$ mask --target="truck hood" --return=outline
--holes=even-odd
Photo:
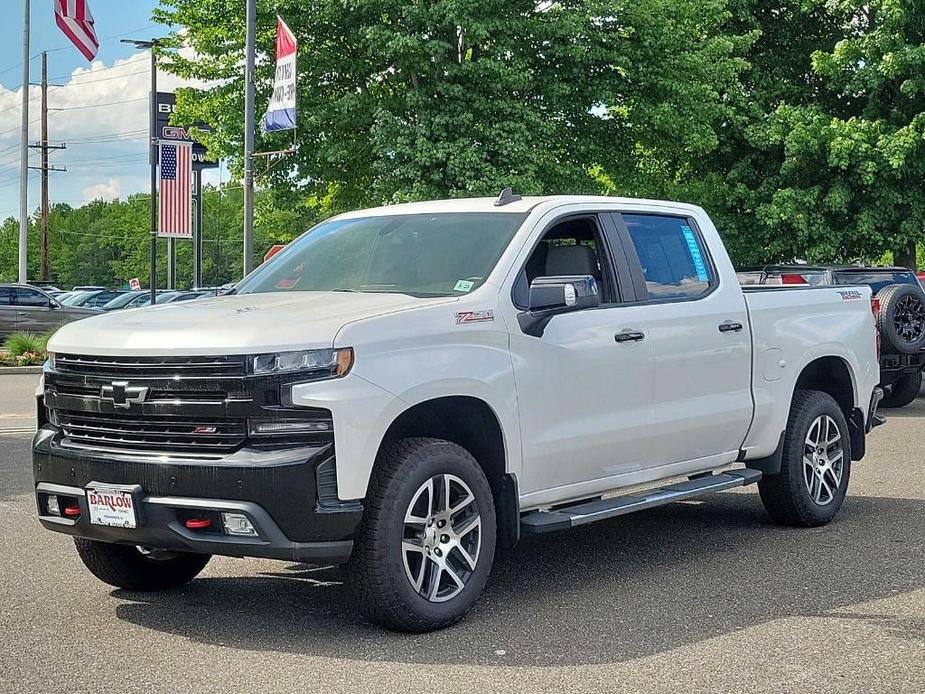
[[[106,313],[63,326],[48,343],[51,352],[112,356],[131,355],[193,355],[257,353],[331,347],[338,331],[348,323],[392,312],[455,301],[455,297],[421,298],[398,294],[339,292],[291,292],[224,296]]]

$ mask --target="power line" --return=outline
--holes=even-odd
[[[155,27],[160,25],[154,24],[148,24],[128,31],[103,37],[99,39],[100,43],[137,33],[146,29]],[[0,75],[4,74],[22,66],[22,60],[20,62],[0,70]],[[45,52],[57,52],[73,48],[72,44],[67,44],[55,48],[49,49]],[[41,56],[41,51],[29,57],[31,62]],[[121,65],[95,70],[93,72],[121,67]],[[72,75],[64,75],[66,76],[50,78],[54,80],[63,79]],[[130,62],[134,58],[130,58],[124,62]]]
[[[72,76],[70,81],[68,84],[58,85],[49,85],[58,89],[66,88],[120,79],[124,79],[135,75],[146,74],[148,70],[140,70],[123,75],[119,75],[91,80],[84,80],[78,79],[83,76],[81,75]],[[93,74],[93,71],[82,74]],[[124,65],[116,66],[121,67]]]
[[[101,73],[123,68],[133,63],[141,63],[145,60],[143,56],[139,57],[134,56],[123,60],[118,64],[114,64],[108,67],[96,68],[92,67],[76,74],[72,72],[68,74],[59,75],[49,79],[55,81],[64,80],[71,80],[86,75],[95,75]]]
[[[135,102],[144,101],[148,101],[148,97],[141,97],[137,98],[110,102],[99,103],[77,106],[51,108],[50,111],[58,112],[78,110],[96,108],[108,106],[118,105]]]

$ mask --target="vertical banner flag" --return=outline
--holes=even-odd
[[[93,18],[86,0],[55,0],[54,9],[56,24],[85,57],[88,61],[92,61],[98,52],[99,44],[95,31]]]
[[[160,141],[160,177],[158,237],[192,238],[192,142],[176,142]]]
[[[277,40],[276,44],[277,62],[273,93],[266,113],[263,120],[263,128],[265,132],[287,130],[296,128],[296,91],[297,73],[296,69],[297,47],[297,40],[292,32],[282,19],[278,16]]]

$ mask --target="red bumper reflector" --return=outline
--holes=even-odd
[[[73,517],[79,516],[81,512],[79,506],[68,506],[63,509],[64,516]]]
[[[185,526],[190,529],[202,529],[210,527],[212,524],[212,520],[208,519],[189,519],[185,521]]]

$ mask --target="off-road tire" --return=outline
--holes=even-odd
[[[73,538],[80,558],[93,575],[105,583],[123,589],[142,591],[152,591],[176,588],[188,582],[201,572],[212,555],[180,552],[170,552],[162,558],[152,558],[155,554],[147,555],[135,546],[108,543],[79,538]]]
[[[920,287],[909,284],[894,284],[883,288],[876,295],[880,305],[877,321],[877,325],[881,338],[882,349],[886,352],[912,354],[921,351],[925,346],[925,293]],[[911,335],[902,336],[897,326],[897,312],[904,309],[900,307],[904,302],[913,304],[912,308],[922,315],[916,319],[916,325]],[[905,312],[909,312],[909,306],[905,306]]]
[[[780,524],[802,527],[823,526],[832,520],[843,503],[850,477],[851,457],[849,430],[843,413],[837,403],[830,395],[817,391],[799,390],[795,392],[785,434],[780,474],[766,475],[758,482],[761,501],[772,518]],[[814,421],[822,415],[828,415],[835,423],[840,434],[843,457],[841,480],[830,501],[825,505],[817,504],[810,495],[803,477],[803,461],[805,440]]]
[[[886,408],[898,408],[906,406],[916,399],[920,391],[922,384],[922,372],[917,373],[904,376],[893,383],[879,405]]]
[[[462,619],[478,600],[487,581],[493,561],[496,542],[496,518],[492,492],[483,470],[473,456],[464,448],[442,439],[417,437],[402,439],[386,446],[380,453],[370,480],[363,522],[344,576],[360,612],[375,624],[396,631],[420,633],[444,628]],[[406,511],[415,494],[429,479],[442,474],[455,475],[470,488],[481,519],[481,545],[475,568],[459,594],[445,602],[434,603],[417,593],[406,575],[401,549]]]

